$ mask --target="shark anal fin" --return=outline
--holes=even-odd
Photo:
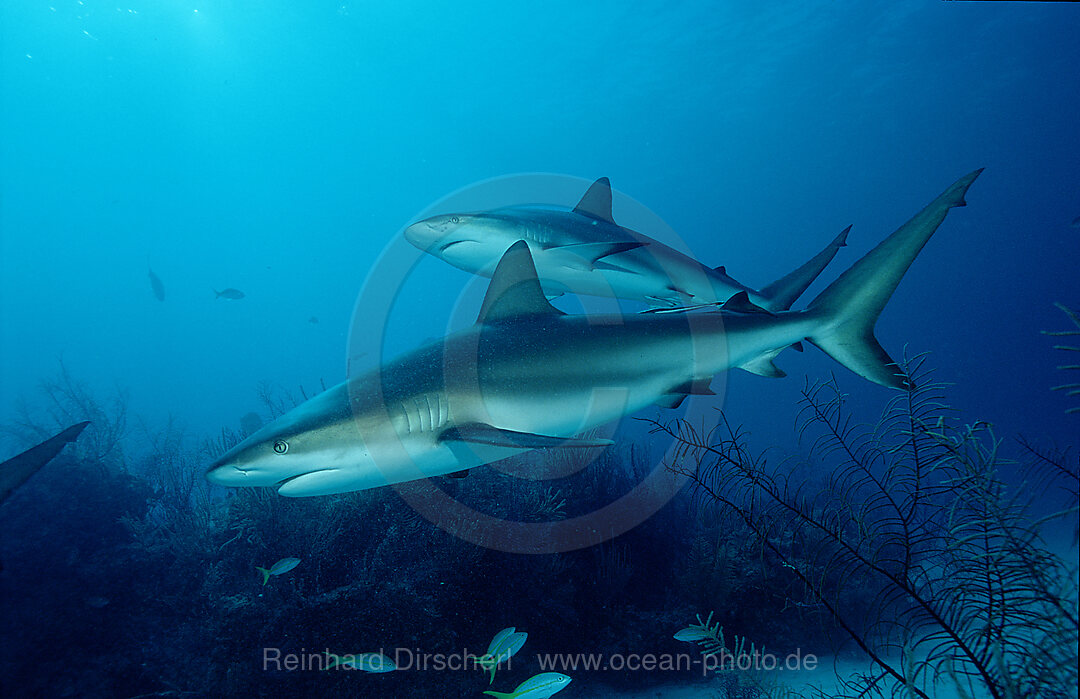
[[[768,378],[782,378],[786,377],[786,373],[780,369],[772,361],[785,347],[766,352],[739,366],[743,370]]]
[[[472,423],[448,429],[439,436],[439,442],[464,442],[499,447],[532,449],[537,448],[606,447],[614,443],[609,439],[588,439],[566,438],[502,429],[483,423]]]
[[[711,377],[709,378],[699,379],[685,383],[678,387],[673,393],[679,393],[685,395],[716,395],[710,388],[711,381]]]
[[[686,397],[690,395],[716,395],[710,388],[711,378],[706,378],[687,382],[675,388],[669,393],[664,395],[654,403],[658,407],[670,409],[675,409],[681,406]]]
[[[758,358],[739,367],[751,373],[768,378],[783,378],[788,375],[773,363],[771,359],[765,358]]]
[[[688,394],[680,393],[672,393],[661,396],[654,404],[658,407],[666,409],[675,409],[679,408],[686,398]]]
[[[612,196],[610,182],[607,177],[601,177],[592,184],[575,208],[574,212],[613,223],[612,206]]]
[[[450,478],[459,479],[466,478],[469,474],[469,469],[462,469],[464,470],[455,471],[444,475]]]

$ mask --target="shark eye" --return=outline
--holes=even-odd
[[[460,222],[460,218],[456,216],[454,216],[450,218],[450,222],[454,224],[456,224]]]
[[[284,454],[288,451],[289,447],[288,443],[283,440],[278,440],[274,442],[273,448],[274,452],[278,454]]]

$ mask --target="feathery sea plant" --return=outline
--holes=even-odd
[[[832,471],[823,486],[796,475],[791,467],[775,468],[749,450],[745,433],[723,419],[712,433],[702,434],[687,422],[653,423],[654,429],[672,437],[681,448],[670,467],[691,479],[699,506],[723,508],[750,529],[766,554],[781,562],[808,599],[820,605],[840,630],[873,665],[870,674],[844,680],[845,692],[931,697],[939,686],[953,684],[962,695],[1000,697],[1075,695],[1077,684],[1077,598],[1074,568],[1048,550],[1040,536],[1040,521],[1001,477],[1000,442],[986,423],[956,424],[944,399],[943,384],[933,382],[921,356],[904,366],[918,388],[894,397],[875,427],[857,426],[835,380],[804,387],[797,431],[817,462],[828,464]]]
[[[88,421],[92,424],[71,448],[79,461],[95,462],[103,468],[124,469],[124,460],[121,445],[127,432],[128,393],[118,387],[112,399],[107,405],[95,397],[84,383],[76,379],[61,359],[56,376],[40,381],[39,392],[43,405],[36,409],[23,399],[17,403],[18,416],[12,424],[0,426],[0,431],[13,437],[21,444],[32,445],[77,422]]]
[[[1080,337],[1080,313],[1060,303],[1055,303],[1055,306],[1065,313],[1076,327],[1076,330],[1054,331],[1043,331],[1044,335],[1059,337]],[[1051,391],[1065,391],[1068,396],[1080,396],[1080,383],[1072,382],[1051,387]],[[1055,345],[1053,349],[1063,351],[1080,353],[1080,346],[1066,345]],[[1056,367],[1060,370],[1067,371],[1080,371],[1080,364],[1066,364]],[[1066,413],[1080,413],[1080,406],[1067,408]]]

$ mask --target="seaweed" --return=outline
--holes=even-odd
[[[1066,314],[1076,328],[1075,330],[1055,331],[1042,331],[1043,335],[1058,337],[1075,337],[1080,336],[1080,313],[1060,303],[1054,303],[1056,307]],[[1051,391],[1064,391],[1069,397],[1080,395],[1080,382],[1071,382],[1052,387]],[[1080,352],[1080,346],[1068,345],[1055,345],[1053,349],[1068,352]],[[1056,368],[1063,371],[1080,371],[1080,364],[1065,364]],[[1080,406],[1074,406],[1066,409],[1065,413],[1080,413]]]
[[[881,694],[930,697],[942,683],[954,685],[961,696],[1057,696],[1077,688],[1077,598],[1074,566],[1048,551],[1039,533],[1043,520],[1021,496],[1025,489],[1008,487],[1001,470],[1012,466],[1001,453],[1001,443],[987,423],[959,424],[945,401],[944,386],[934,381],[922,355],[903,364],[918,388],[894,397],[875,426],[857,425],[836,380],[804,386],[797,428],[818,472],[825,463],[831,473],[821,484],[797,473],[791,462],[775,467],[750,450],[745,432],[723,418],[715,430],[704,435],[686,421],[653,422],[653,429],[674,438],[681,448],[669,467],[691,479],[697,504],[720,509],[742,521],[764,551],[788,570],[795,588],[815,603],[873,666],[870,674],[843,680],[849,695]]]

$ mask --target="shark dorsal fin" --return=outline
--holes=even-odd
[[[727,274],[726,270],[726,266],[722,265],[721,265],[714,268],[714,271],[722,275],[726,275]]]
[[[493,275],[477,319],[478,324],[490,321],[528,315],[564,315],[549,303],[541,287],[529,247],[525,241],[521,240],[512,245],[503,255]]]
[[[722,306],[723,310],[745,313],[760,313],[773,315],[771,312],[753,303],[749,298],[748,292],[743,290],[729,298]]]
[[[612,204],[612,196],[609,179],[605,177],[601,177],[592,184],[573,211],[613,223]]]

